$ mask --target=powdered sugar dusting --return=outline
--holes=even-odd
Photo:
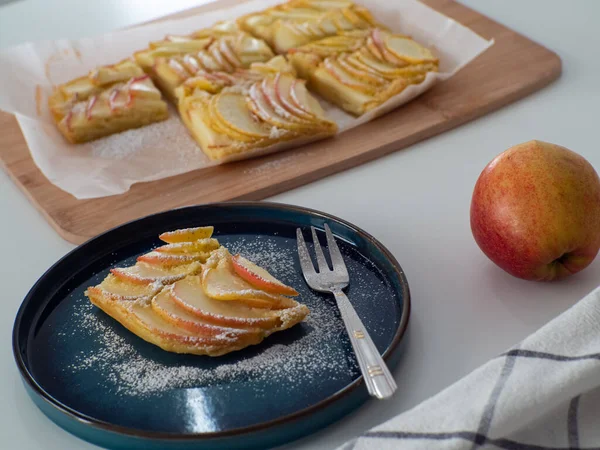
[[[192,161],[196,159],[201,150],[191,137],[178,117],[176,112],[171,107],[170,116],[167,120],[155,123],[141,128],[129,130],[88,143],[92,156],[104,159],[121,160],[127,160],[143,157],[143,154],[157,156],[156,152],[168,152],[168,159],[174,158],[180,163],[184,163],[188,160]],[[166,140],[170,143],[167,150],[162,146],[158,148],[157,143]]]

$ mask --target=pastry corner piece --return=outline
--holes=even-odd
[[[303,80],[296,78],[295,72],[281,55],[266,63],[254,63],[246,70],[239,70],[231,74],[216,72],[203,74],[187,80],[177,91],[180,114],[189,131],[209,158],[221,162],[250,157],[273,149],[275,145],[292,146],[329,137],[336,133],[337,125],[327,118],[320,104],[308,91]]]
[[[288,58],[299,74],[309,80],[309,86],[326,99],[348,112],[358,116],[379,106],[411,85],[421,83],[429,72],[438,72],[439,59],[428,49],[407,36],[395,34],[376,28],[367,32],[347,33],[333,36],[292,49],[288,53]]]
[[[308,307],[290,298],[299,294],[293,288],[282,283],[265,270],[240,255],[232,255],[212,237],[212,227],[200,227],[163,233],[160,237],[166,244],[140,257],[134,266],[114,269],[99,285],[88,288],[85,293],[91,302],[139,337],[169,352],[216,356],[223,355],[261,342],[272,333],[289,328],[303,321],[309,313]]]
[[[70,143],[81,143],[93,140],[115,133],[161,121],[168,118],[168,108],[161,95],[150,79],[136,63],[127,59],[113,65],[103,66],[93,70],[87,75],[58,86],[54,90],[48,101],[49,108],[59,130]]]

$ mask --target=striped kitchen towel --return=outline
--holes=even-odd
[[[513,348],[488,362],[467,376],[416,407],[366,432],[356,439],[343,445],[339,450],[468,450],[481,449],[530,450],[600,450],[600,287],[565,312]]]

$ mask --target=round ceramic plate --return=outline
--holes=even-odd
[[[398,262],[377,240],[351,224],[328,214],[293,206],[261,202],[246,202],[205,205],[174,210],[143,218],[106,232],[75,249],[49,269],[29,292],[18,313],[13,332],[13,353],[29,394],[41,410],[61,427],[84,439],[111,449],[205,449],[267,448],[302,437],[342,417],[369,398],[333,297],[311,291],[303,280],[296,251],[296,227],[303,228],[310,248],[310,225],[322,230],[327,221],[338,241],[351,277],[347,294],[388,364],[393,367],[401,355],[400,342],[408,323],[410,304],[408,284]],[[82,292],[89,286],[100,283],[111,267],[133,265],[137,256],[161,244],[157,236],[163,231],[214,224],[216,238],[233,253],[239,252],[299,291],[299,298],[312,312],[304,323],[269,337],[261,344],[217,358],[169,353],[138,338],[89,302]]]

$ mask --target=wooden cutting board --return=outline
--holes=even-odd
[[[126,194],[80,201],[51,184],[36,167],[15,118],[11,114],[0,113],[0,158],[6,171],[61,236],[76,244],[120,224],[153,213],[187,205],[230,200],[259,200],[385,155],[460,125],[528,95],[553,81],[561,74],[561,60],[556,54],[490,19],[452,0],[423,0],[426,4],[463,24],[487,39],[494,38],[495,44],[451,79],[438,85],[424,95],[395,111],[332,139],[319,142],[297,149],[264,157],[191,172],[152,182],[135,184]],[[232,0],[221,0],[176,15],[183,16],[226,7],[236,2]]]

